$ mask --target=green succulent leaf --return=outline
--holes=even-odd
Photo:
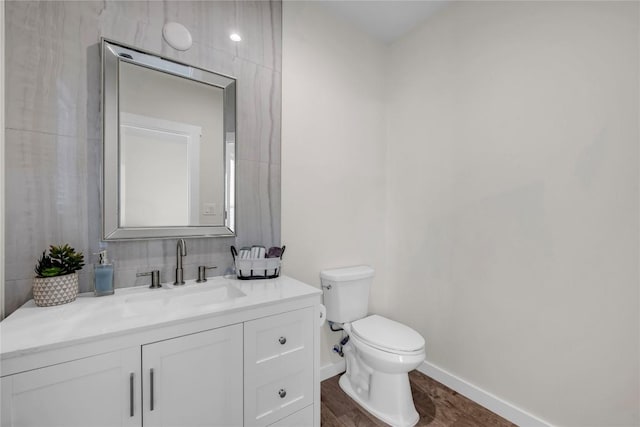
[[[61,275],[64,272],[58,267],[51,267],[41,271],[41,275],[44,277],[53,277]]]
[[[84,255],[80,252],[76,252],[74,248],[70,247],[67,243],[61,246],[50,245],[48,256],[44,250],[41,257],[36,265],[35,270],[37,277],[52,277],[70,274],[81,269],[84,265]]]

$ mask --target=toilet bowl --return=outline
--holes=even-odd
[[[419,366],[425,360],[425,341],[421,335],[406,325],[378,315],[366,315],[369,287],[374,271],[368,266],[361,266],[322,271],[321,276],[327,310],[327,320],[340,324],[350,338],[343,348],[347,371],[339,380],[340,387],[354,400],[370,413],[385,422],[393,426],[406,427],[414,426],[420,419],[413,402],[408,376],[408,372]]]
[[[349,340],[343,349],[346,359],[347,371],[339,380],[340,387],[353,399],[369,412],[388,424],[399,427],[414,426],[420,419],[413,402],[408,376],[408,372],[419,366],[425,359],[424,339],[416,332],[404,325],[381,316],[373,315],[349,324],[343,324],[344,328],[349,336]],[[357,332],[365,329],[367,335]],[[388,334],[396,332],[395,336]]]
[[[424,339],[412,329],[402,324],[378,315],[372,315],[351,324],[346,324],[344,329],[349,336],[352,343],[358,350],[364,362],[374,369],[391,374],[408,372],[419,366],[425,359]],[[363,332],[364,327],[369,328]],[[401,336],[398,334],[406,334]]]

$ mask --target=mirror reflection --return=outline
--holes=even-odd
[[[135,227],[224,225],[224,145],[220,142],[224,139],[223,122],[223,89],[203,83],[165,73],[161,73],[135,64],[120,62],[119,78],[120,120],[120,224],[124,227]]]

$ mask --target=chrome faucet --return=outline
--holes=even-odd
[[[183,276],[183,257],[187,255],[186,244],[184,239],[179,239],[177,243],[176,260],[177,265],[176,268],[176,273],[174,285],[184,285],[185,283]]]

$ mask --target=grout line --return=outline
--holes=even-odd
[[[58,134],[53,132],[49,132],[37,130],[17,128],[8,126],[4,129],[19,132],[23,132],[41,134],[50,136],[54,136],[66,138],[74,138],[79,139],[84,137],[76,135],[72,135]],[[84,139],[94,141],[99,141],[103,138],[99,137],[93,137],[85,136]]]

